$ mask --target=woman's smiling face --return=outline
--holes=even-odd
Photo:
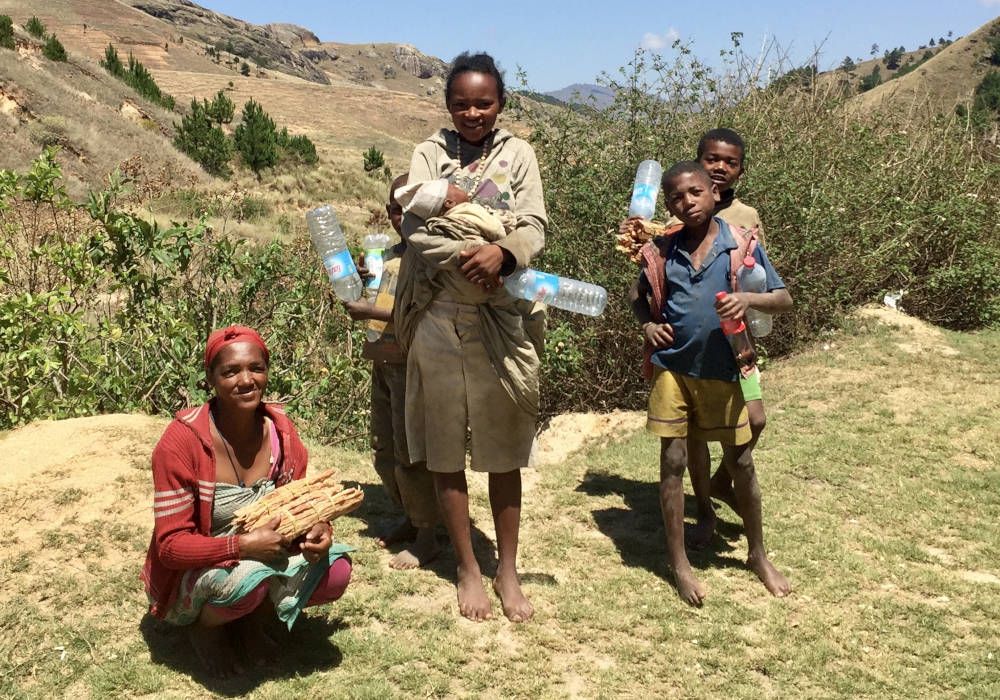
[[[229,410],[254,410],[262,401],[268,378],[268,364],[260,347],[252,342],[234,342],[219,351],[208,373],[208,381],[214,390],[220,404]]]
[[[493,129],[498,116],[503,106],[500,99],[496,79],[490,74],[472,71],[466,71],[454,77],[447,106],[455,128],[466,142],[476,145],[481,144]]]

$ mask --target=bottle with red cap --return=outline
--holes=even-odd
[[[730,345],[737,364],[741,370],[749,368],[755,365],[757,357],[749,332],[743,319],[720,319],[720,323],[723,333]],[[715,297],[717,301],[727,297],[727,292],[718,292]]]
[[[747,255],[744,260],[739,272],[738,278],[740,291],[754,293],[763,293],[767,291],[766,273],[761,265],[757,264],[755,258],[751,255]],[[748,307],[746,314],[746,322],[749,329],[754,338],[760,338],[768,335],[772,328],[772,320],[770,314]]]

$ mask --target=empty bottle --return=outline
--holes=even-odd
[[[761,265],[757,264],[755,258],[751,255],[747,255],[744,259],[743,264],[738,274],[740,292],[763,293],[767,291],[766,280],[766,273]],[[755,338],[760,338],[770,334],[772,326],[772,319],[770,314],[749,307],[745,313],[747,327]]]
[[[745,323],[743,319],[720,319],[720,325],[726,338],[729,343],[738,366],[742,369],[752,367],[756,362],[756,352]],[[727,292],[718,292],[715,300],[719,300],[727,296]]]
[[[333,208],[329,205],[323,205],[306,213],[306,219],[312,242],[314,247],[322,259],[335,293],[343,301],[355,301],[360,298],[362,291],[362,283]]]
[[[525,268],[517,271],[504,279],[504,286],[510,295],[532,301],[542,302],[560,309],[596,317],[603,313],[607,299],[607,291],[602,287],[589,283],[562,277],[529,268]]]
[[[363,238],[362,245],[364,252],[364,264],[370,276],[365,283],[365,296],[373,301],[377,295],[381,281],[384,261],[384,252],[390,241],[389,235],[385,233],[370,233]]]
[[[628,215],[630,217],[638,217],[651,220],[654,215],[657,196],[661,182],[662,168],[659,162],[655,160],[645,160],[640,163],[636,173]]]

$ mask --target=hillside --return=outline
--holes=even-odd
[[[381,150],[395,173],[406,167],[414,144],[448,121],[442,104],[445,63],[408,45],[382,44],[353,45],[321,41],[307,29],[290,25],[259,26],[206,10],[186,0],[51,0],[41,5],[33,0],[8,0],[4,5],[25,45],[17,52],[0,52],[0,112],[0,134],[6,136],[8,147],[0,157],[0,167],[24,167],[45,143],[58,143],[73,156],[64,163],[71,190],[77,195],[98,184],[120,162],[141,153],[151,169],[182,170],[201,182],[206,180],[200,169],[172,147],[174,125],[191,100],[209,97],[224,89],[239,108],[249,98],[257,100],[279,125],[314,140],[322,162],[333,166],[331,177],[350,169],[361,172],[361,152],[372,145]],[[178,112],[172,113],[150,104],[107,75],[98,64],[108,44],[114,45],[124,60],[131,53],[148,68],[161,88],[176,98]],[[69,62],[58,65],[39,59],[39,42],[30,42],[20,28],[34,14],[66,46]],[[243,63],[253,67],[243,76]],[[511,127],[505,115],[499,124]]]
[[[925,104],[935,111],[951,114],[958,103],[969,104],[975,89],[989,70],[988,38],[1000,32],[1000,17],[944,47],[929,48],[904,53],[900,61],[900,68],[905,70],[907,62],[920,62],[929,50],[934,55],[906,74],[895,77],[899,70],[888,70],[881,59],[859,62],[849,74],[837,69],[823,74],[827,80],[842,84],[847,83],[855,91],[862,78],[869,75],[875,66],[879,65],[883,83],[852,98],[853,107],[865,111],[884,106],[906,110]]]

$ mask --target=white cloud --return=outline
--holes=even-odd
[[[668,47],[681,36],[675,27],[669,27],[665,33],[659,34],[648,32],[643,35],[640,45],[643,49],[655,51],[659,51]],[[990,0],[993,1],[1000,2],[1000,0]]]
[[[1000,0],[979,0],[980,4],[985,7],[1000,7]]]

